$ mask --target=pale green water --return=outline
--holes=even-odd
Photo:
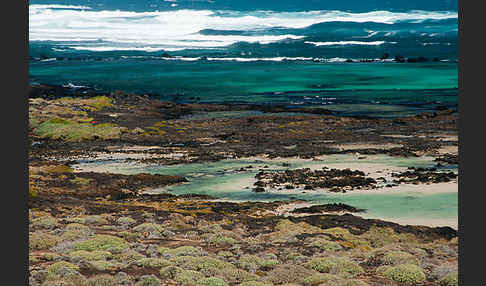
[[[136,167],[125,166],[121,168],[106,166],[112,172],[131,174],[145,172],[156,174],[177,175],[185,176],[190,182],[152,191],[153,192],[169,192],[173,194],[186,194],[193,193],[210,195],[221,199],[233,201],[270,201],[307,200],[311,203],[322,204],[339,202],[368,210],[367,212],[359,215],[368,218],[375,218],[402,221],[414,220],[433,221],[437,220],[450,222],[456,220],[458,215],[458,201],[457,192],[431,193],[412,191],[394,191],[390,189],[389,193],[377,192],[350,192],[343,194],[325,192],[296,190],[288,191],[270,191],[259,193],[252,192],[255,174],[266,165],[269,166],[263,170],[281,170],[307,167],[320,169],[323,164],[330,167],[341,168],[346,165],[352,164],[351,169],[372,165],[385,169],[400,167],[431,167],[435,165],[431,158],[424,157],[412,158],[397,158],[383,155],[359,161],[355,155],[330,155],[323,161],[316,161],[296,159],[282,160],[265,160],[245,159],[223,160],[218,162],[185,164],[166,166]],[[250,166],[254,167],[239,172],[240,168]],[[283,166],[284,162],[290,163],[290,166]]]

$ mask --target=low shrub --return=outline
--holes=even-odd
[[[139,277],[138,282],[134,285],[137,286],[162,286],[161,280],[156,277],[156,276],[152,274],[153,275],[146,275]]]
[[[168,260],[161,258],[142,258],[138,260],[134,263],[138,266],[146,268],[157,268],[169,266],[171,264]]]
[[[356,263],[352,261],[345,258],[337,257],[324,257],[320,258],[314,258],[309,262],[304,265],[322,273],[326,273],[335,274],[346,278],[353,277],[364,272],[364,270]]]
[[[57,219],[54,218],[54,217],[47,215],[49,216],[44,216],[37,218],[33,219],[31,222],[31,226],[36,229],[53,229],[58,225],[57,223]]]
[[[386,253],[383,257],[383,263],[386,265],[391,265],[395,266],[401,264],[412,264],[419,265],[419,261],[417,258],[410,254],[406,252],[400,251],[394,251]]]
[[[197,285],[200,286],[228,286],[228,285],[225,281],[220,278],[214,277],[211,277],[207,278],[203,278],[197,281]]]
[[[444,278],[440,279],[439,284],[441,286],[458,286],[458,272],[452,272],[442,277]]]
[[[110,252],[101,250],[90,251],[82,250],[76,250],[78,251],[73,251],[69,253],[69,257],[71,261],[80,261],[82,260],[87,261],[104,260],[109,259],[113,256]]]
[[[158,233],[158,234],[162,233],[164,229],[162,225],[153,223],[143,223],[133,228],[133,231],[139,232]]]
[[[425,274],[421,268],[414,264],[402,264],[400,265],[391,267],[385,270],[383,274],[385,277],[399,283],[406,285],[414,285],[425,280],[426,278]]]
[[[191,246],[181,246],[173,249],[162,247],[158,247],[158,251],[162,256],[170,258],[174,257],[183,256],[201,256],[203,252],[199,249],[195,247]]]
[[[267,270],[272,268],[278,264],[279,264],[279,261],[275,259],[264,259],[259,257],[255,255],[243,255],[239,260],[238,265],[242,268],[249,271],[255,271],[259,269]]]
[[[183,270],[177,273],[176,273],[173,279],[182,285],[196,285],[198,281],[204,278],[205,278],[203,274],[197,271],[191,270]]]
[[[301,282],[303,286],[310,286],[314,285],[327,286],[336,286],[344,283],[345,279],[336,275],[325,273],[318,273],[320,274],[315,274],[308,277],[302,280]]]
[[[78,271],[79,270],[79,266],[73,264],[65,261],[59,261],[61,262],[57,262],[51,265],[47,268],[49,274],[54,274],[60,269],[63,267],[64,267],[69,269]]]
[[[58,237],[50,234],[37,232],[38,233],[31,233],[29,236],[29,250],[41,250],[48,249],[56,245],[62,240]]]
[[[274,269],[268,272],[264,279],[267,281],[276,285],[279,284],[298,283],[305,278],[310,276],[316,273],[316,272],[299,265],[293,264],[280,264],[282,265],[277,265]]]
[[[77,250],[95,251],[96,250],[105,250],[109,251],[113,248],[123,249],[127,249],[129,246],[127,242],[121,238],[110,235],[103,235],[99,234],[101,235],[96,235],[92,238],[88,240],[79,242],[74,245],[74,249]]]
[[[94,276],[88,279],[87,280],[84,286],[117,286],[118,284],[114,277],[110,275],[104,274],[100,275]]]

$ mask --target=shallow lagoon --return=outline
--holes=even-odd
[[[318,160],[249,158],[223,160],[218,162],[183,164],[164,166],[146,166],[123,164],[111,161],[92,163],[81,163],[74,167],[82,168],[88,168],[94,164],[101,164],[107,171],[126,174],[132,174],[146,172],[154,174],[177,175],[185,176],[190,182],[164,188],[151,190],[147,193],[159,193],[168,192],[174,194],[187,194],[192,193],[210,195],[222,200],[233,201],[280,201],[305,200],[312,204],[343,203],[368,210],[357,215],[367,218],[377,218],[405,224],[421,224],[435,226],[451,226],[457,229],[458,209],[457,183],[445,183],[426,185],[401,185],[389,188],[380,188],[376,190],[361,190],[344,193],[333,193],[320,190],[271,190],[260,193],[252,192],[253,183],[257,180],[253,177],[261,170],[281,170],[307,167],[317,169],[322,167],[360,169],[372,177],[389,176],[389,172],[403,170],[409,167],[431,167],[436,165],[431,157],[405,158],[382,155],[369,156],[365,159],[360,159],[354,154],[343,155],[336,155],[323,156]],[[445,166],[444,168],[457,172],[457,166]]]

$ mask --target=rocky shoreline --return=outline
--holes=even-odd
[[[224,159],[263,156],[270,158],[296,157],[314,159],[321,155],[357,153],[364,157],[374,154],[408,157],[431,156],[441,165],[457,164],[457,111],[442,110],[417,116],[391,119],[339,117],[323,109],[290,109],[284,106],[185,104],[162,102],[151,97],[120,93],[96,94],[85,91],[68,92],[61,87],[33,86],[29,98],[29,237],[30,285],[241,285],[246,286],[285,285],[458,285],[449,281],[457,281],[457,231],[449,227],[407,226],[375,219],[365,219],[353,214],[363,211],[347,205],[310,206],[293,210],[298,216],[284,216],[276,214],[279,207],[285,206],[289,202],[227,202],[203,195],[144,194],[145,190],[186,182],[184,177],[144,174],[125,175],[102,172],[76,172],[72,167],[74,162],[105,160],[161,165],[213,162]],[[280,172],[261,171],[257,188],[298,185],[308,189],[324,187],[338,191],[372,186],[377,182],[360,171],[339,169],[310,170],[305,168]],[[456,175],[429,169],[411,169],[396,175],[397,183],[433,183],[456,179]],[[236,111],[259,110],[263,115],[229,118],[183,119],[183,116],[197,112]],[[306,113],[306,115],[277,115],[289,111]]]

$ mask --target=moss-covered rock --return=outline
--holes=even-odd
[[[402,265],[394,266],[389,268],[384,271],[383,276],[396,282],[406,285],[414,285],[425,280],[426,278],[424,271],[418,266],[414,264],[400,264]]]

